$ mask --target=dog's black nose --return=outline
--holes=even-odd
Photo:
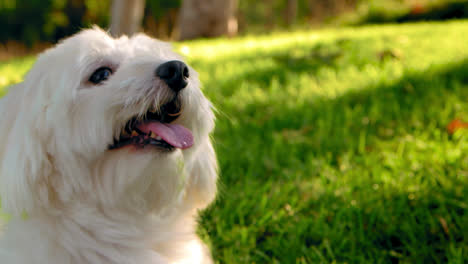
[[[178,92],[187,86],[188,82],[186,81],[189,76],[189,70],[186,64],[180,61],[174,60],[161,64],[156,70],[156,75],[160,78],[165,81],[168,86],[175,92]]]

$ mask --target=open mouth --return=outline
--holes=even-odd
[[[179,100],[176,99],[162,106],[159,110],[154,108],[150,109],[143,117],[134,117],[127,122],[118,139],[114,139],[114,143],[109,146],[109,149],[118,149],[127,146],[132,145],[136,147],[143,148],[149,146],[156,147],[165,150],[172,150],[176,148],[185,149],[191,147],[193,144],[193,137],[191,131],[181,125],[171,123],[181,115],[181,105]]]

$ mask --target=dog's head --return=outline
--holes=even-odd
[[[0,192],[4,209],[12,213],[28,212],[36,208],[40,210],[53,206],[64,206],[72,201],[90,201],[115,206],[123,200],[136,202],[151,201],[160,205],[177,198],[189,181],[203,182],[201,170],[214,171],[216,164],[208,135],[215,124],[210,102],[202,94],[196,72],[182,61],[169,44],[140,35],[115,39],[98,28],[83,31],[41,54],[23,82],[11,88],[9,94],[0,102],[0,127],[3,134],[0,140]],[[196,173],[198,179],[189,179]]]

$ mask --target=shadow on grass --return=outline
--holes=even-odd
[[[297,185],[290,186],[280,181],[273,184],[259,181],[251,181],[248,186],[236,190],[250,189],[256,192],[247,192],[225,193],[218,205],[204,214],[203,229],[211,238],[215,259],[227,259],[231,249],[237,260],[242,259],[247,263],[290,263],[294,263],[299,257],[308,260],[302,263],[374,263],[463,263],[463,253],[466,249],[468,235],[465,224],[468,220],[467,206],[464,198],[468,193],[466,185],[461,193],[455,195],[451,189],[438,186],[412,197],[403,191],[380,191],[376,193],[369,192],[366,198],[357,198],[358,202],[345,197],[340,197],[330,193],[321,194],[303,201],[297,201],[297,197],[314,196]],[[217,208],[230,208],[228,214]]]
[[[372,180],[354,186],[353,194],[337,198],[333,190],[323,190],[313,194],[304,185],[324,177],[328,172],[321,167],[313,165],[313,160],[329,159],[331,166],[339,167],[342,157],[351,152],[355,160],[363,160],[374,152],[374,145],[386,141],[398,146],[398,139],[419,134],[430,140],[451,141],[445,130],[446,124],[460,112],[468,112],[463,106],[468,97],[468,59],[449,65],[442,65],[423,72],[409,72],[399,80],[389,85],[373,86],[345,94],[335,99],[322,99],[312,98],[289,108],[282,105],[273,105],[274,112],[264,113],[255,102],[244,109],[229,109],[240,116],[238,125],[220,119],[215,137],[222,140],[217,146],[224,188],[216,206],[205,212],[203,227],[213,240],[214,254],[227,259],[231,249],[250,262],[268,262],[293,263],[299,256],[309,263],[343,261],[354,263],[396,263],[400,261],[411,263],[445,263],[449,261],[462,261],[466,258],[467,230],[468,210],[465,198],[468,194],[468,183],[456,173],[465,170],[462,154],[447,167],[425,163],[417,177],[422,181],[429,181],[414,199],[406,190],[395,188],[376,192],[372,190]],[[365,164],[353,174],[355,178],[372,179],[372,173],[372,164]],[[234,242],[224,235],[224,231],[233,234]],[[403,173],[404,168],[386,173]],[[353,205],[350,200],[355,196],[359,202]],[[233,211],[228,214],[222,211],[226,208]],[[247,78],[256,73],[246,73]],[[369,162],[379,162],[378,157]],[[294,73],[295,68],[287,68]]]
[[[408,193],[388,192],[377,195],[371,195],[371,199],[363,200],[355,204],[349,200],[330,194],[321,195],[318,199],[310,199],[299,209],[289,209],[289,205],[294,208],[294,199],[297,195],[297,190],[287,189],[277,193],[266,189],[260,184],[250,186],[257,189],[256,196],[245,196],[244,199],[252,199],[259,202],[250,207],[244,206],[243,200],[234,199],[226,202],[232,213],[231,217],[217,217],[216,212],[208,217],[208,223],[204,222],[203,226],[211,238],[222,238],[222,240],[213,240],[215,259],[226,259],[224,250],[233,248],[240,258],[245,257],[248,262],[271,263],[275,260],[281,263],[292,263],[300,257],[304,257],[310,263],[331,263],[335,260],[339,263],[400,263],[450,263],[464,263],[452,261],[455,259],[464,260],[460,257],[452,254],[450,247],[457,243],[457,250],[466,250],[467,242],[465,224],[468,219],[466,208],[448,201],[454,198],[450,190],[433,188],[434,193],[421,194],[416,198],[408,198]],[[259,198],[264,191],[275,195],[268,196],[271,200],[261,207],[262,202]],[[271,209],[272,205],[282,205]],[[235,198],[229,194],[226,198]],[[468,195],[468,188],[463,193]],[[463,196],[456,198],[463,200]],[[446,197],[446,201],[439,198]],[[228,233],[234,236],[229,238]]]
[[[245,108],[228,110],[239,116],[239,123],[234,125],[227,120],[220,120],[216,138],[224,138],[228,135],[236,142],[235,146],[223,144],[217,147],[222,152],[243,153],[245,149],[250,149],[253,160],[247,159],[244,164],[236,164],[240,171],[245,171],[248,166],[254,166],[260,175],[267,171],[273,172],[268,168],[259,166],[258,158],[284,153],[275,153],[275,149],[280,145],[291,151],[291,155],[297,155],[298,159],[312,157],[330,155],[338,158],[342,152],[353,152],[372,151],[375,141],[388,140],[404,136],[413,131],[419,131],[427,129],[445,131],[445,127],[453,118],[457,117],[458,111],[468,111],[460,108],[459,102],[465,102],[468,97],[468,74],[468,60],[441,67],[436,67],[425,72],[410,72],[398,81],[386,86],[375,86],[367,87],[355,92],[350,92],[334,99],[307,98],[303,103],[288,107],[284,105],[272,105],[268,113],[259,108],[264,107],[266,103],[258,104],[254,101]],[[280,159],[273,157],[271,159],[279,169],[293,164],[282,164]],[[221,166],[230,166],[228,161]],[[255,73],[245,73],[249,76]]]

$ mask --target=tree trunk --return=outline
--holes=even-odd
[[[237,4],[237,0],[183,0],[182,6],[180,12],[179,22],[180,26],[180,39],[192,39],[202,37],[214,37],[223,35],[234,36],[237,32],[237,20],[236,16]]]
[[[274,5],[274,1],[272,0],[264,0],[263,2],[265,10],[265,30],[270,31],[274,29],[275,25],[275,18]]]
[[[298,8],[298,4],[297,0],[288,0],[287,2],[287,6],[285,11],[286,23],[287,26],[292,26],[296,21]]]
[[[142,20],[144,14],[145,0],[113,0],[111,11],[111,22],[110,31],[113,36],[117,37],[122,35],[126,35],[130,36],[139,31]]]

